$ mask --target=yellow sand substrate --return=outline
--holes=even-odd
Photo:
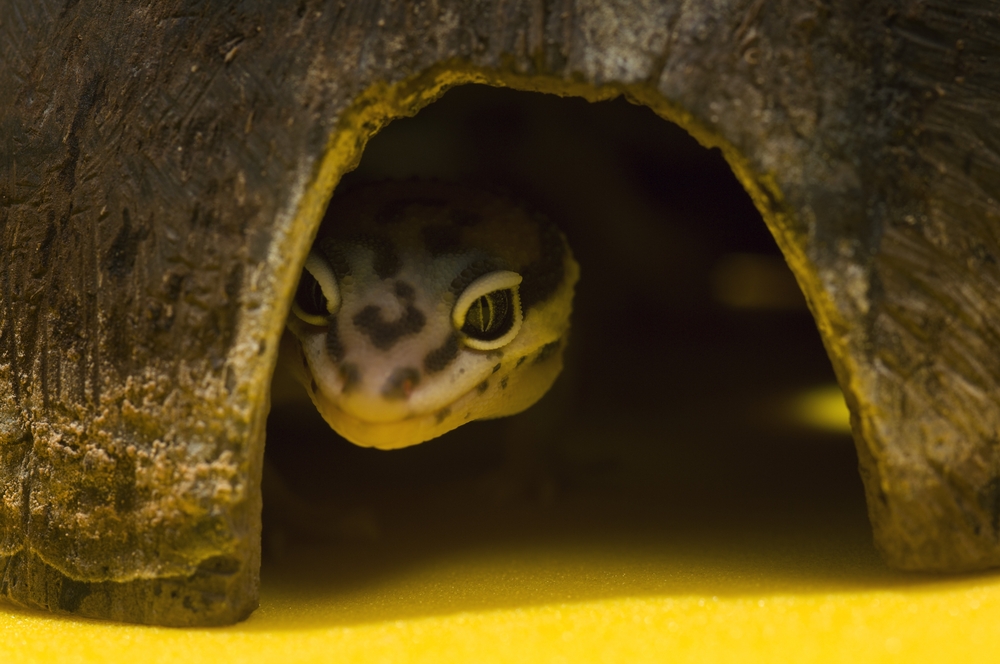
[[[448,491],[396,513],[384,509],[380,536],[290,547],[263,567],[261,608],[242,624],[212,629],[170,629],[97,622],[0,605],[0,662],[7,664],[46,662],[90,664],[261,662],[431,662],[435,664],[478,662],[783,662],[810,663],[907,662],[1000,662],[1000,573],[931,577],[886,569],[873,548],[859,492],[824,503],[797,504],[793,495],[749,507],[737,499],[688,503],[683,495],[652,500],[613,487],[606,492],[566,493],[549,506],[490,511],[474,504],[463,506]],[[801,418],[844,423],[843,404],[831,391],[806,395]]]
[[[721,546],[703,557],[682,548],[659,556],[650,548],[616,554],[611,548],[570,546],[550,552],[472,550],[419,563],[390,574],[362,574],[360,583],[322,577],[322,551],[290,559],[280,572],[265,575],[261,608],[245,623],[226,628],[172,629],[110,624],[0,606],[0,661],[9,664],[44,662],[110,663],[325,662],[742,662],[996,662],[1000,656],[1000,576],[993,574],[952,578],[903,575],[884,569],[872,551],[859,551],[854,533],[847,533],[842,551],[828,539],[814,547],[789,548],[788,538],[777,537],[773,556],[768,555],[768,540],[738,542],[727,552]],[[349,586],[338,592],[328,584]]]

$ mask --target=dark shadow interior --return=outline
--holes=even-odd
[[[745,547],[746,560],[774,566],[773,583],[793,583],[804,556],[830,559],[818,574],[833,584],[896,578],[884,569],[872,549],[855,452],[848,433],[807,426],[796,419],[786,404],[805,390],[834,383],[834,377],[811,316],[765,224],[718,151],[703,148],[682,129],[621,98],[603,103],[477,86],[455,88],[413,118],[394,121],[369,143],[359,167],[344,178],[338,189],[379,178],[434,177],[500,189],[551,216],[565,230],[582,270],[565,373],[537,407],[511,419],[474,423],[417,447],[387,452],[356,447],[337,437],[308,405],[272,409],[267,431],[267,456],[297,494],[330,520],[319,528],[278,527],[277,545],[265,543],[264,583],[296,583],[286,561],[318,555],[330,561],[328,578],[308,581],[310,592],[348,593],[392,578],[400,569],[451,558],[468,549],[544,557],[546,551],[593,547],[673,551],[683,560],[707,562],[727,555],[727,547]],[[549,600],[544,586],[526,581],[508,596],[471,600],[458,591],[446,610]],[[736,568],[731,583],[699,589],[713,593],[745,592],[760,581]],[[682,584],[669,574],[661,583],[645,580],[645,591],[698,591],[697,574]],[[606,583],[579,587],[580,597],[643,591]],[[522,482],[506,485],[495,480],[511,467],[524,471]],[[780,543],[781,556],[759,542],[764,530]],[[275,533],[275,517],[265,517],[265,529]]]

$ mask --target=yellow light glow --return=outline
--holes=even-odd
[[[791,414],[797,422],[810,427],[832,431],[850,433],[850,414],[845,402],[843,394],[838,385],[834,384],[811,389],[794,397],[791,403]]]
[[[740,253],[724,255],[714,267],[712,273],[712,288],[715,299],[725,305],[736,309],[791,310],[807,308],[805,299],[789,267],[781,257]]]

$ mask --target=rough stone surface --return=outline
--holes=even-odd
[[[1000,245],[1000,48],[1000,15],[990,2],[881,0],[827,3],[804,0],[633,1],[619,0],[253,1],[240,2],[0,0],[0,595],[22,604],[104,618],[175,625],[226,623],[246,617],[256,604],[259,555],[260,476],[268,382],[289,297],[323,208],[338,178],[359,156],[365,140],[393,116],[412,113],[450,86],[473,81],[601,99],[624,93],[723,150],[783,249],[811,306],[849,402],[877,545],[891,564],[908,569],[966,571],[1000,564]]]

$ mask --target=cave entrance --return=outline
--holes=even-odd
[[[389,452],[356,447],[337,437],[312,410],[275,405],[268,423],[267,455],[291,485],[315,506],[330,506],[330,525],[322,536],[334,543],[338,568],[330,588],[357,587],[359,580],[472,549],[491,552],[605,549],[618,543],[633,551],[672,551],[709,558],[739,541],[763,559],[771,555],[752,533],[805,531],[802,547],[843,537],[843,531],[824,531],[823,523],[844,522],[869,556],[870,538],[854,448],[846,424],[846,409],[837,410],[835,379],[810,312],[767,227],[718,150],[701,147],[685,130],[622,98],[601,102],[467,84],[453,89],[413,117],[392,122],[370,141],[357,168],[341,180],[337,192],[379,179],[436,178],[503,191],[552,217],[567,235],[581,268],[565,372],[542,402],[520,416],[469,424],[426,444]],[[499,480],[512,467],[516,471],[510,486]]]

